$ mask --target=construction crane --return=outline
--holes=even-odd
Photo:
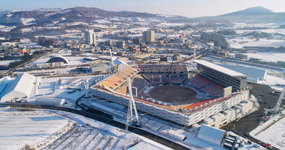
[[[169,78],[172,67],[173,66],[174,58],[177,54],[178,53],[174,53],[173,58],[172,56],[172,61],[170,67],[166,76],[166,80],[165,84],[168,84],[169,82]]]
[[[284,88],[281,93],[279,98],[275,106],[271,111],[271,112],[276,114],[276,112],[277,114],[280,109],[280,106],[284,98],[285,92],[285,88]]]
[[[128,92],[130,97],[129,102],[127,116],[126,121],[126,125],[125,129],[127,133],[128,131],[128,126],[135,126],[139,127],[141,126],[139,121],[139,117],[137,111],[134,99],[133,100],[133,96],[131,82],[130,78],[127,79],[128,85]]]

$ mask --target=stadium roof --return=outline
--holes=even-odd
[[[69,62],[70,61],[66,58],[62,56],[54,56],[56,57],[51,57],[48,61],[47,63],[60,62],[64,62],[62,63],[68,64]]]
[[[238,66],[223,64],[218,64],[224,67],[228,68],[241,73],[247,75],[248,78],[246,79],[256,82],[260,80],[264,80],[266,77],[267,71],[263,69],[260,69],[248,67],[242,66]]]
[[[195,60],[195,62],[199,64],[210,68],[220,72],[228,75],[234,77],[245,77],[247,76],[243,74],[232,70],[221,66],[215,64],[204,60]]]

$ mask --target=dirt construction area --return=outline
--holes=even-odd
[[[156,87],[150,90],[148,94],[153,98],[164,102],[169,102],[176,105],[184,104],[188,104],[202,101],[200,100],[195,98],[197,94],[193,89],[181,86],[175,85],[164,85],[166,86],[162,86]]]

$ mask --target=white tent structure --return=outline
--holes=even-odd
[[[15,79],[8,88],[4,95],[1,99],[1,102],[9,102],[12,100],[24,98],[26,98],[30,96],[32,92],[35,87],[36,77],[33,76],[29,74],[25,73],[24,73],[15,78]]]
[[[221,145],[222,142],[225,135],[225,131],[220,129],[214,128],[210,126],[204,125],[203,124],[198,134],[198,138],[199,138],[206,141],[214,144]]]

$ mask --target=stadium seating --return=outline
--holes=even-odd
[[[159,73],[154,73],[152,74],[143,74],[144,77],[148,79],[148,81],[152,82],[153,83],[165,83],[166,81],[166,73],[162,73],[158,74]],[[180,74],[176,73],[178,74],[170,74],[170,79],[172,83],[174,83],[178,84],[185,80],[188,76],[187,74]]]
[[[198,75],[197,74],[195,78],[199,81],[202,82],[206,85],[212,82],[210,81],[209,80]]]
[[[180,80],[179,75],[175,74],[172,74],[170,75],[171,83],[181,83]]]
[[[116,88],[117,88],[124,83],[125,83],[128,78],[132,77],[137,74],[137,70],[129,66],[127,67],[126,67],[120,70],[115,74],[112,75],[101,82],[100,81],[99,85],[112,90],[116,90]]]
[[[200,88],[204,86],[205,85],[197,80],[198,79],[193,78],[190,83],[190,85],[192,85],[197,88]]]
[[[154,82],[152,81],[153,77],[152,79],[152,74],[144,74],[144,78],[145,76],[149,81]]]
[[[220,94],[216,91],[214,89],[210,88],[207,86],[201,89],[206,93],[207,93],[212,96],[219,96]]]
[[[167,82],[166,81],[166,74],[162,74],[161,77],[162,84],[163,83]]]
[[[210,85],[210,89],[211,88],[220,93],[223,93],[223,87],[214,83]]]
[[[200,90],[209,96],[215,97],[222,96],[223,94],[223,87],[214,83],[207,79],[202,77],[203,76],[196,75],[195,77],[191,79],[190,83],[188,83],[188,85],[193,86]]]
[[[173,63],[172,68],[171,65],[156,65],[151,64],[147,65],[146,64],[142,64],[137,66],[142,74],[144,75],[144,77],[148,79],[148,81],[152,82],[153,83],[165,83],[166,81],[166,76],[168,73],[170,68],[171,66],[170,76],[169,82],[176,83],[174,84],[179,84],[183,81],[188,77],[188,73],[186,65],[174,64]]]
[[[142,76],[138,75],[133,79],[132,86],[137,88],[138,96],[148,84],[148,83]]]
[[[122,94],[126,94],[127,92],[127,86],[125,85],[126,86],[122,86],[117,92],[121,93]]]
[[[197,75],[193,78],[192,79],[190,83],[191,84],[195,86],[197,88],[202,88],[211,83],[211,81],[209,81],[209,80],[202,77],[198,75]]]
[[[171,67],[171,70],[170,72],[177,72],[177,73],[181,72],[186,74],[187,72],[187,67],[184,65],[177,64],[173,64],[172,67],[171,66],[171,65],[152,65],[154,64],[149,65],[141,64],[143,65],[138,65],[138,67],[140,70],[140,72],[145,73],[164,73],[169,72],[169,70],[170,68]]]
[[[160,83],[160,77],[162,76],[158,75],[153,75],[153,80],[151,80],[155,83]]]

